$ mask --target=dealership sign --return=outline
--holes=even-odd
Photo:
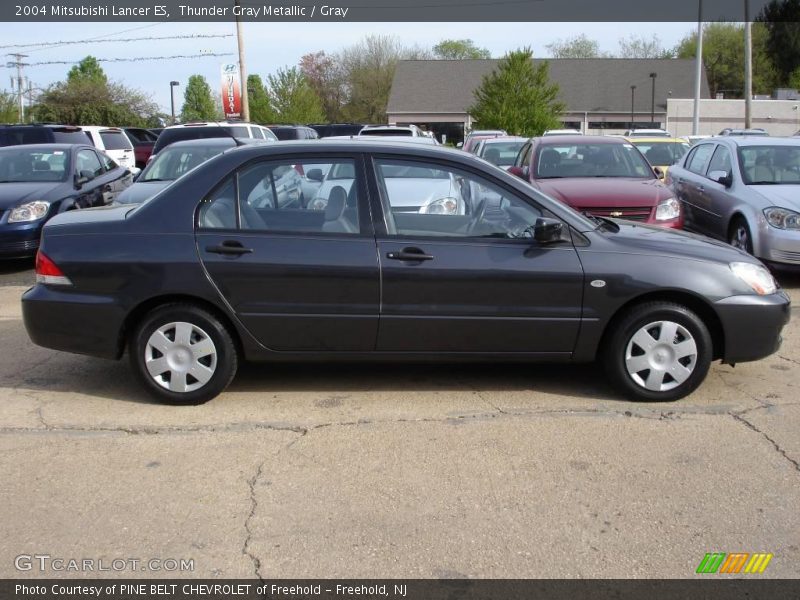
[[[231,63],[221,65],[222,101],[224,114],[226,119],[234,119],[241,118],[241,85],[238,65]]]

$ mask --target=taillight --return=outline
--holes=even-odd
[[[36,282],[53,285],[72,285],[72,283],[52,260],[40,250],[36,254],[35,268]]]

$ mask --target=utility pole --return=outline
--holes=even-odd
[[[696,56],[695,91],[694,103],[693,122],[692,132],[695,136],[699,135],[700,113],[701,83],[702,85],[703,47],[703,40],[704,32],[702,18],[702,0],[699,0],[697,41]]]
[[[7,63],[7,68],[16,68],[17,72],[16,83],[18,102],[18,116],[20,124],[24,122],[24,98],[25,88],[23,80],[22,68],[28,65],[21,60],[28,57],[27,55],[19,54],[10,54],[15,60]]]
[[[745,128],[748,129],[752,127],[752,100],[753,92],[752,79],[753,75],[752,70],[752,24],[750,20],[749,7],[749,0],[744,0],[745,6],[745,86],[744,95],[745,93]]]
[[[649,75],[652,80],[652,85],[651,108],[651,123],[654,123],[655,103],[655,87],[656,83],[657,73],[653,72]]]
[[[242,120],[248,123],[250,119],[249,112],[249,102],[247,84],[247,74],[246,70],[244,44],[241,20],[240,16],[236,16],[236,24],[238,47],[240,75],[240,92],[241,96]],[[235,6],[239,8],[240,0],[235,0]]]
[[[634,105],[636,85],[631,85],[631,106],[630,125],[629,129],[634,130]]]

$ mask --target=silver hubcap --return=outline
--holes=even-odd
[[[160,386],[173,392],[185,393],[200,389],[212,378],[217,366],[217,353],[215,345],[209,335],[202,329],[193,324],[185,322],[172,322],[157,329],[149,338],[145,350],[145,365],[153,380]]]
[[[686,328],[672,321],[657,321],[644,326],[633,335],[626,348],[625,361],[627,372],[636,384],[650,391],[668,391],[677,387],[687,380],[695,369],[697,358],[697,346],[695,340]]]
[[[740,225],[736,229],[732,238],[731,243],[734,247],[738,248],[747,252],[749,243],[747,230],[744,226]]]

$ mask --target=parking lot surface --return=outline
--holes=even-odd
[[[487,577],[691,577],[706,552],[769,552],[775,554],[763,577],[796,577],[800,563],[800,406],[796,376],[800,358],[800,323],[797,318],[786,328],[781,352],[763,361],[732,366],[714,365],[705,384],[694,395],[669,405],[624,402],[609,389],[598,366],[498,365],[245,365],[225,394],[201,407],[176,407],[154,404],[133,379],[128,364],[54,352],[32,345],[21,322],[19,296],[33,280],[29,260],[0,266],[0,415],[0,577],[99,576],[160,577]],[[16,569],[18,555],[45,555],[67,559],[192,559],[194,571],[136,570],[103,573]],[[800,278],[782,277],[798,312]]]

